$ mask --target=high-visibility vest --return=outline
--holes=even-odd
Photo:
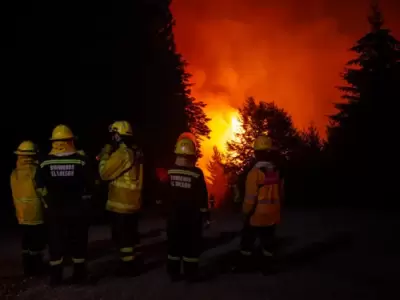
[[[243,205],[243,212],[250,215],[250,225],[255,226],[269,226],[280,222],[281,198],[281,191],[283,182],[281,179],[278,171],[274,170],[263,171],[262,169],[255,167],[248,173],[246,181],[246,193]]]

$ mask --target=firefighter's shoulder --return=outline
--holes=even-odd
[[[246,177],[246,181],[253,180],[255,180],[261,176],[261,177],[264,176],[263,172],[258,168],[252,168],[248,173]]]
[[[181,175],[188,176],[196,178],[199,178],[204,175],[203,174],[201,170],[197,168],[184,168],[176,166],[169,169],[168,170],[168,175]]]
[[[193,171],[200,175],[200,177],[204,177],[204,174],[202,170],[198,167],[194,167],[193,170]]]
[[[86,157],[76,153],[76,154],[71,155],[67,156],[59,156],[50,154],[41,161],[40,166],[41,168],[52,165],[59,165],[66,164],[81,165],[83,166],[87,164],[87,159]]]

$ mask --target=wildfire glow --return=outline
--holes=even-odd
[[[312,120],[323,136],[328,119],[327,116],[335,112],[332,102],[338,102],[341,96],[335,86],[342,84],[340,76],[346,62],[354,56],[348,50],[358,38],[369,29],[366,19],[370,1],[290,0],[277,1],[255,0],[173,0],[171,9],[177,23],[174,32],[177,49],[189,63],[188,70],[193,76],[191,80],[194,84],[192,92],[194,97],[205,102],[208,106],[205,111],[213,119],[209,125],[212,131],[211,140],[204,142],[202,146],[205,157],[201,162],[202,169],[206,172],[205,166],[215,144],[221,149],[237,128],[236,115],[236,108],[241,107],[246,97],[253,96],[256,100],[273,101],[290,113],[296,126],[301,129],[307,127]],[[400,23],[398,19],[399,8],[391,1],[381,1],[386,23],[396,33],[400,33]]]
[[[222,153],[226,152],[226,145],[227,141],[234,140],[236,139],[236,133],[240,133],[241,127],[238,110],[228,105],[223,102],[218,102],[217,101],[218,105],[213,105],[211,104],[207,106],[206,111],[207,115],[211,118],[209,125],[212,130],[209,140],[204,140],[202,144],[202,152],[204,156],[199,162],[199,166],[204,172],[206,176],[210,175],[207,169],[207,164],[213,152],[213,147],[216,146]],[[213,103],[211,101],[206,103]]]

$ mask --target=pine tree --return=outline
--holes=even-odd
[[[300,136],[301,140],[303,146],[309,149],[310,151],[315,152],[320,152],[323,148],[324,145],[320,135],[316,127],[312,122],[307,129],[306,127],[306,130],[300,132]]]
[[[350,50],[356,53],[357,57],[349,61],[342,77],[348,85],[339,87],[345,102],[334,104],[339,111],[330,117],[331,123],[328,129],[328,138],[331,145],[339,155],[347,155],[352,152],[356,157],[367,148],[365,144],[371,132],[378,132],[383,134],[392,128],[392,107],[400,95],[399,85],[400,79],[399,63],[400,59],[400,43],[391,34],[390,30],[382,27],[384,23],[379,7],[375,3],[371,10],[371,14],[368,18],[370,26],[370,31],[360,39],[356,43]],[[340,147],[345,153],[341,154]]]
[[[201,143],[205,138],[210,138],[211,131],[207,124],[211,119],[207,117],[204,111],[206,105],[203,101],[198,101],[192,97],[188,97],[189,101],[186,107],[186,111],[188,118],[188,124],[191,132],[195,135],[197,142],[197,147],[196,149],[198,158],[202,157],[201,148],[200,149]],[[188,95],[191,93],[188,91]]]
[[[224,156],[215,145],[213,148],[213,154],[207,166],[208,171],[210,172],[210,176],[206,177],[209,183],[209,193],[214,196],[216,203],[216,208],[220,205],[224,199],[226,195],[228,187],[228,182],[227,177],[225,173],[224,162]]]
[[[360,39],[356,43],[350,50],[357,55],[355,59],[349,61],[342,76],[347,85],[338,88],[342,93],[343,102],[334,106],[339,110],[336,114],[331,116],[331,124],[328,130],[329,152],[334,159],[333,165],[338,173],[334,177],[336,189],[342,195],[348,195],[351,200],[362,199],[382,198],[384,192],[388,192],[391,185],[386,182],[378,182],[385,176],[371,176],[371,174],[380,174],[381,170],[387,166],[393,164],[393,157],[390,153],[393,136],[397,136],[396,123],[397,102],[400,97],[400,42],[392,36],[390,30],[383,28],[384,21],[378,6],[373,4],[368,20],[370,27],[369,32]],[[384,190],[379,186],[387,186]],[[364,188],[368,186],[368,191]]]
[[[171,0],[150,1],[140,0],[133,3],[133,9],[127,12],[131,15],[129,24],[120,29],[127,31],[121,40],[121,48],[129,46],[120,59],[117,55],[115,59],[117,67],[115,71],[116,90],[122,87],[118,101],[135,103],[137,109],[129,110],[120,109],[116,113],[120,116],[130,119],[134,123],[141,125],[141,130],[144,134],[143,141],[148,164],[163,165],[168,164],[173,158],[173,150],[178,136],[183,132],[192,130],[199,142],[204,138],[208,137],[210,131],[206,124],[208,120],[203,110],[206,104],[197,101],[190,95],[189,75],[186,71],[186,62],[176,49],[173,30],[175,22],[169,7]],[[160,154],[160,149],[164,150]]]
[[[210,174],[207,178],[208,181],[212,184],[215,182],[217,174],[216,175],[216,170],[223,168],[223,156],[216,146],[214,146],[213,149],[213,154],[210,160],[207,165],[207,169],[210,173]]]

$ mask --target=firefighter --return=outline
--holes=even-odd
[[[86,261],[88,237],[89,218],[88,213],[88,199],[90,199],[90,193],[93,186],[91,170],[85,157],[77,153],[74,142],[75,137],[69,127],[62,125],[58,125],[53,130],[51,139],[52,143],[52,148],[49,154],[41,163],[37,173],[37,183],[38,187],[47,189],[47,193],[44,198],[46,222],[48,226],[49,240],[50,270],[50,285],[57,285],[61,283],[63,278],[63,263],[65,254],[65,248],[69,250],[74,267],[73,272],[73,283],[85,283],[87,274],[86,269]]]
[[[198,271],[199,257],[201,252],[202,230],[205,215],[208,211],[208,195],[205,181],[203,173],[199,168],[195,167],[196,159],[196,149],[195,145],[191,139],[183,138],[178,141],[175,149],[176,159],[175,164],[172,168],[168,170],[169,180],[166,194],[168,210],[167,230],[168,246],[168,254],[167,271],[173,281],[180,279],[181,263],[181,259],[183,262],[183,269],[186,279],[190,281],[198,279]]]
[[[42,195],[36,190],[35,176],[38,165],[36,158],[38,152],[35,144],[31,141],[23,141],[14,153],[17,155],[16,167],[11,174],[11,185],[12,195],[16,212],[17,219],[22,231],[22,258],[24,273],[27,276],[36,275],[40,274],[44,267],[42,257],[45,246],[45,235],[43,215],[41,199]]]
[[[140,271],[140,264],[137,255],[137,247],[139,244],[139,234],[138,227],[139,215],[141,208],[141,194],[143,183],[143,154],[136,144],[133,135],[131,125],[126,121],[117,121],[108,128],[111,134],[112,144],[108,144],[104,147],[99,156],[99,172],[101,179],[109,182],[109,187],[108,200],[105,208],[110,212],[111,218],[112,237],[119,251],[121,263],[119,270],[120,275],[137,275]]]
[[[273,270],[274,241],[276,226],[280,221],[280,210],[283,193],[283,180],[280,175],[279,171],[271,161],[274,156],[274,148],[271,139],[265,135],[261,135],[255,139],[254,147],[256,163],[247,176],[245,190],[245,198],[243,204],[243,212],[245,216],[245,222],[241,242],[242,268],[249,266],[250,259],[253,254],[253,249],[256,239],[259,238],[261,242],[263,260],[262,258],[261,264],[263,273],[267,273]]]

